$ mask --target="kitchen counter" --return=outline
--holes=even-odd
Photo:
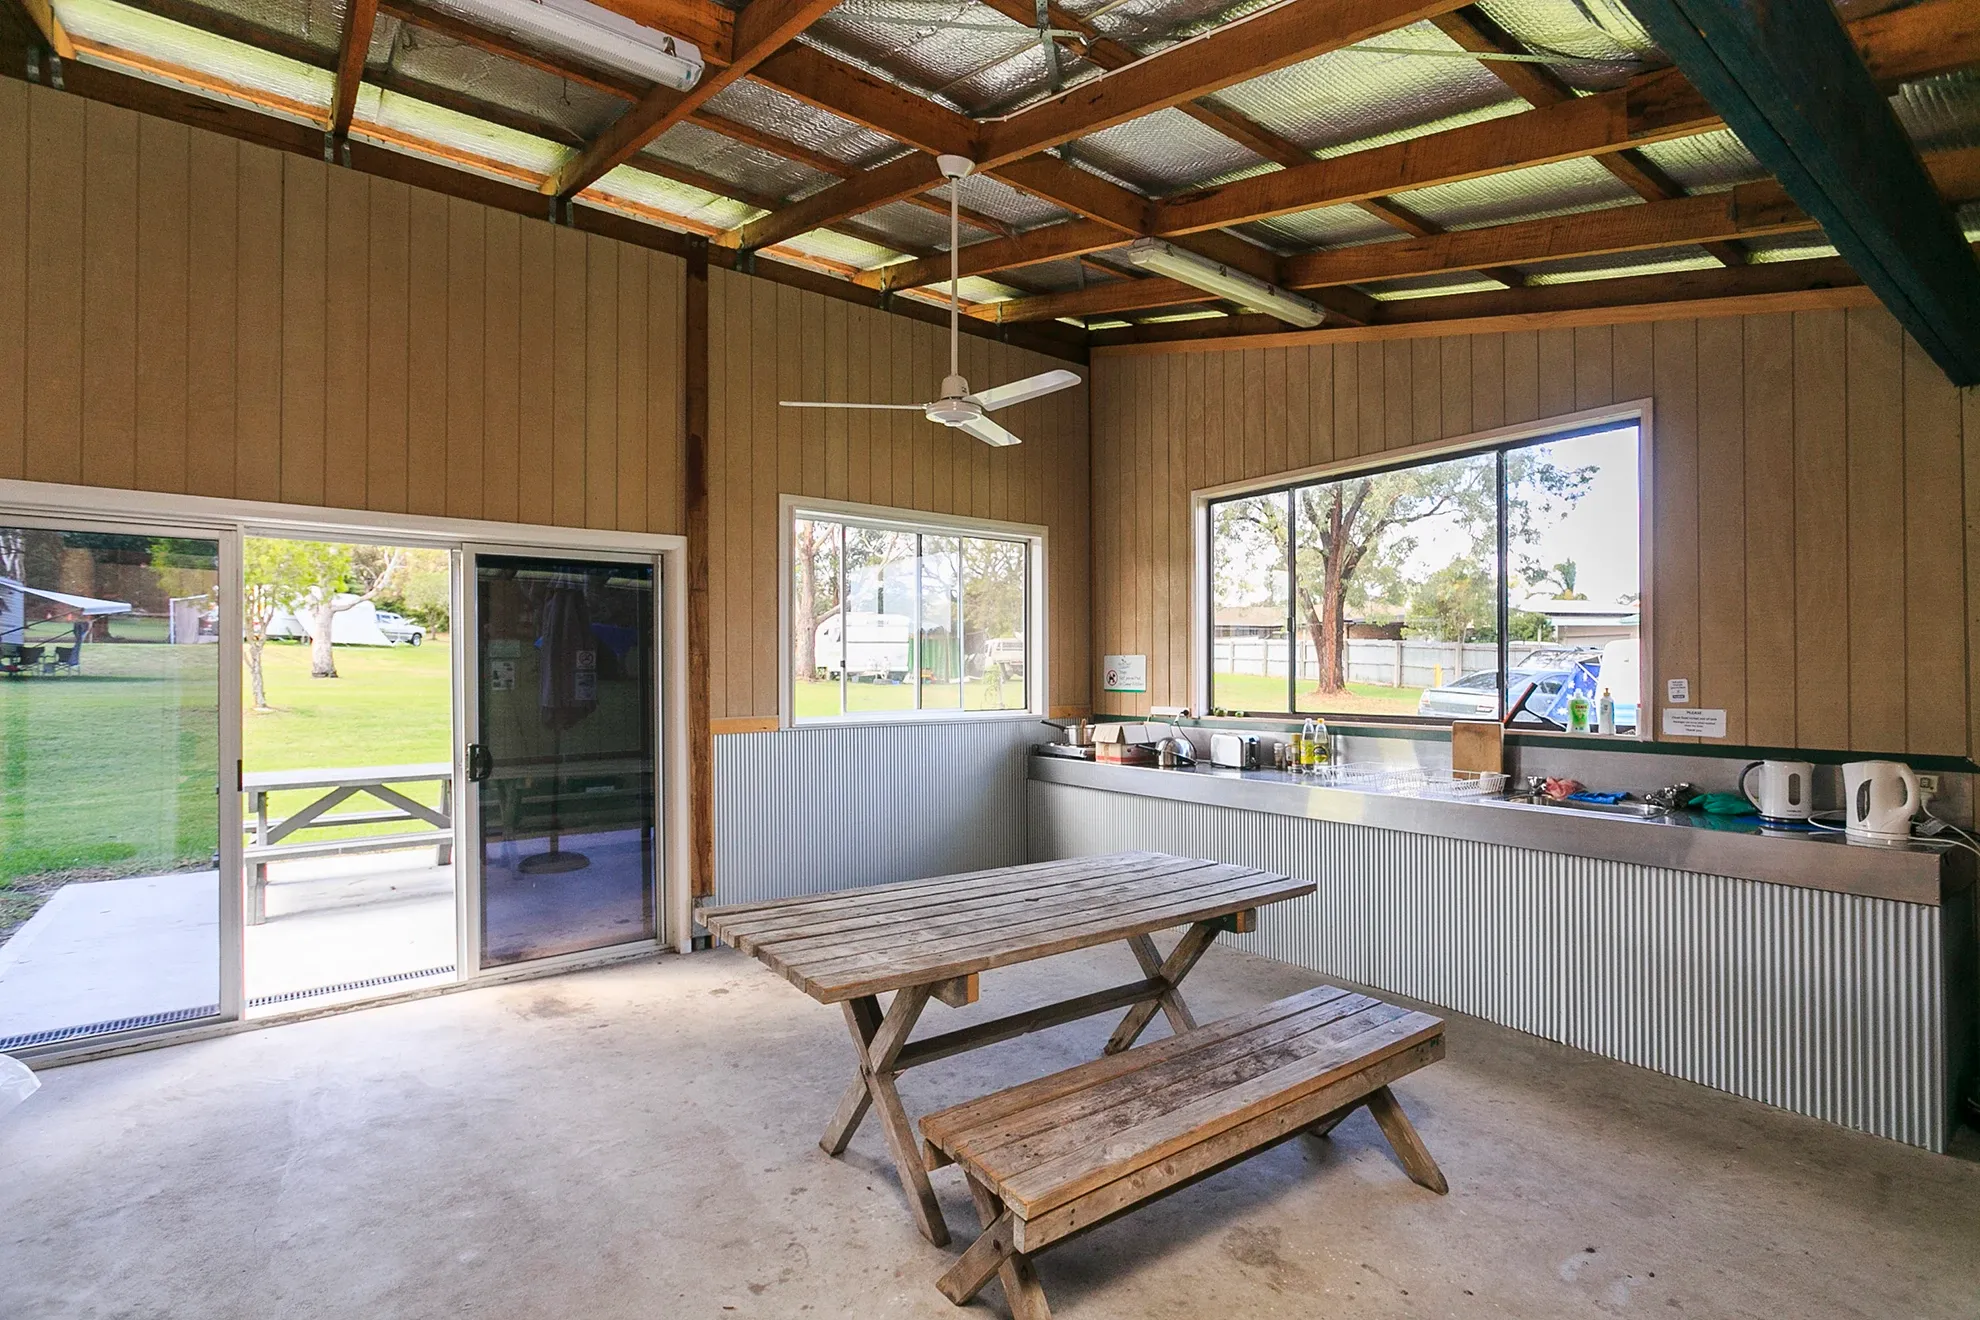
[[[1522,802],[1316,785],[1284,772],[1148,768],[1030,755],[1026,781],[1026,845],[1032,861],[1144,848],[1275,870],[1316,884],[1312,896],[1261,910],[1256,930],[1230,937],[1237,946],[1351,984],[1419,999],[1602,1055],[1892,1139],[1942,1151],[1959,1114],[1971,1063],[1975,998],[1973,854],[1928,840],[1883,847],[1686,813],[1650,819]]]
[[[1956,846],[1922,839],[1891,845],[1852,843],[1838,833],[1765,829],[1756,818],[1720,818],[1685,812],[1647,818],[1489,798],[1451,798],[1316,785],[1283,771],[1229,769],[1200,763],[1192,768],[1160,769],[1033,755],[1029,773],[1032,780],[1217,807],[1258,812],[1815,889],[1916,904],[1940,905],[1952,886],[1963,886],[1971,872]]]

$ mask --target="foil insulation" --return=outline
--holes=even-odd
[[[626,111],[627,101],[519,62],[503,59],[430,31],[381,16],[374,34],[373,65],[384,63],[399,74],[448,91],[459,93],[554,127],[580,140],[590,141]],[[385,47],[383,60],[378,57],[381,42]]]
[[[981,115],[1051,92],[1051,76],[1037,31],[976,0],[847,0],[806,30],[805,43],[868,67],[895,82],[947,102],[964,114]],[[1060,71],[1067,83],[1096,73],[1061,45]]]
[[[1341,49],[1241,83],[1208,98],[1322,155],[1339,154],[1523,110],[1528,107],[1478,61],[1445,57],[1378,54]],[[1380,44],[1456,51],[1460,48],[1427,22],[1385,36]]]
[[[1839,255],[1823,233],[1815,233],[1773,236],[1746,243],[1751,262],[1758,263],[1804,260]]]
[[[1580,90],[1605,90],[1619,86],[1633,73],[1670,62],[1632,13],[1616,0],[1479,0],[1478,8],[1529,51],[1580,57],[1579,61],[1548,66],[1561,80]]]
[[[620,167],[610,172],[594,186],[595,190],[698,224],[724,230],[733,228],[764,213],[759,209],[696,187],[626,167]]]
[[[1021,230],[1071,219],[1075,214],[1054,202],[1033,195],[1000,180],[993,174],[976,174],[964,179],[960,200],[962,207]],[[944,183],[931,191],[930,195],[947,202],[949,185]]]
[[[1447,229],[1469,228],[1605,208],[1619,203],[1640,201],[1636,194],[1592,158],[1572,159],[1469,179],[1398,194],[1395,200]]]
[[[1323,247],[1348,246],[1393,238],[1400,233],[1395,227],[1355,205],[1348,204],[1295,213],[1234,227],[1233,232],[1275,250],[1293,252]]]
[[[256,27],[301,41],[318,48],[334,60],[339,50],[345,6],[341,0],[255,0],[194,0],[196,7],[231,16]]]
[[[1463,293],[1496,291],[1506,287],[1499,282],[1474,272],[1451,272],[1425,276],[1372,282],[1356,286],[1381,302],[1412,298],[1442,296]]]
[[[1571,258],[1519,267],[1533,284],[1545,285],[1693,270],[1719,268],[1721,263],[1701,248],[1689,245],[1668,248]]]
[[[1903,85],[1892,100],[1899,119],[1922,152],[1980,146],[1980,71],[1968,70]]]
[[[333,73],[159,17],[143,10],[108,0],[60,0],[53,8],[66,29],[74,36],[159,63],[183,68],[230,86],[291,102],[308,109],[288,116],[321,124],[334,90]]]
[[[744,79],[731,83],[705,104],[707,111],[853,166],[865,168],[899,155],[901,147],[894,139],[858,125],[759,82]]]
[[[1714,191],[1767,177],[1767,172],[1731,131],[1725,129],[1649,145],[1637,150],[1690,193]]]
[[[835,264],[861,269],[870,269],[899,260],[903,254],[880,244],[849,235],[825,230],[815,230],[784,242],[782,247]]]
[[[728,137],[689,121],[675,126],[648,146],[645,153],[729,182],[753,194],[786,198],[808,193],[837,180],[836,176]]]
[[[903,251],[946,250],[949,241],[947,216],[903,200],[870,210],[856,217],[860,226],[885,235],[894,246]],[[963,220],[959,225],[960,242],[965,246],[998,237]]]
[[[1223,181],[1256,171],[1266,164],[1257,154],[1178,109],[1170,107],[1075,140],[1074,153],[1079,161],[1145,195],[1160,196]]]

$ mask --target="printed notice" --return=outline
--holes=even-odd
[[[1726,714],[1723,709],[1667,708],[1663,710],[1662,733],[1672,736],[1723,738],[1727,735]]]
[[[1142,654],[1128,655],[1107,655],[1103,657],[1103,690],[1110,692],[1122,692],[1139,693],[1146,691],[1146,656]]]
[[[508,692],[515,690],[516,684],[517,661],[510,659],[493,659],[490,663],[491,690],[497,692]]]

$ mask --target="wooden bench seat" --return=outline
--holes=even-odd
[[[1394,1080],[1444,1056],[1443,1022],[1437,1018],[1337,988],[1325,986],[930,1115],[920,1125],[929,1166],[962,1165],[985,1230],[937,1285],[958,1306],[999,1276],[1016,1320],[1044,1320],[1050,1313],[1028,1256],[1046,1247],[1307,1130],[1322,1135],[1359,1106],[1367,1104],[1411,1179],[1443,1194],[1448,1185],[1388,1087]]]

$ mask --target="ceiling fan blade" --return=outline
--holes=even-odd
[[[886,404],[830,401],[787,401],[780,401],[780,406],[798,408],[830,408],[880,410],[904,410],[924,412],[927,405],[919,404]]]
[[[979,391],[970,396],[988,412],[1023,402],[1079,384],[1081,379],[1077,374],[1064,370],[1052,370],[1013,382]]]
[[[978,417],[955,424],[955,429],[959,429],[988,444],[1000,447],[1022,444],[1021,438],[986,417]]]

